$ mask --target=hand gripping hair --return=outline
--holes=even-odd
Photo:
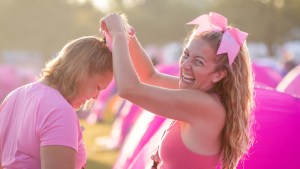
[[[104,37],[104,41],[108,47],[111,52],[112,50],[112,38],[106,25],[105,22],[101,22],[100,28],[100,32],[102,33]],[[135,35],[135,31],[133,27],[128,24],[126,16],[123,14],[119,15],[121,16],[123,26],[128,38]]]
[[[227,23],[227,18],[217,13],[211,12],[209,14],[205,14],[198,17],[192,21],[186,24],[199,25],[197,29],[197,33],[208,31],[224,32],[222,38],[220,45],[217,52],[217,56],[219,54],[227,53],[230,66],[232,64],[234,60],[237,55],[240,48],[245,41],[247,36],[248,36],[248,33],[240,31],[238,28],[228,26]]]

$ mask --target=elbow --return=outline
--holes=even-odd
[[[122,98],[127,99],[128,96],[130,96],[129,92],[127,91],[129,90],[118,89],[117,92],[118,96]]]
[[[156,69],[152,69],[154,70],[150,71],[148,75],[144,77],[143,82],[149,84],[153,84],[156,80],[156,76],[157,78],[158,73]]]
[[[138,87],[138,84],[134,85],[119,85],[117,88],[117,93],[120,97],[128,100],[129,99],[134,96],[134,94]]]

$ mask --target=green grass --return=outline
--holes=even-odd
[[[80,120],[81,125],[85,128],[83,135],[86,146],[88,156],[87,167],[89,169],[111,169],[113,166],[115,162],[118,155],[118,150],[108,150],[104,147],[96,143],[96,139],[100,137],[105,137],[109,135],[112,123],[112,119],[108,120],[105,119],[104,122],[99,122],[94,124],[90,124],[83,120]]]

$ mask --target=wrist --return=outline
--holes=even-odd
[[[127,40],[127,37],[124,32],[118,32],[114,34],[113,39],[122,39],[123,38]]]
[[[113,37],[113,43],[116,44],[126,44],[127,46],[128,41],[127,36],[123,33],[116,33]]]

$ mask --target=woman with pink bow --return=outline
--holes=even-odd
[[[220,14],[211,12],[200,16],[187,24],[198,25],[188,37],[179,61],[180,71],[179,77],[165,75],[155,70],[149,58],[132,32],[128,31],[128,25],[119,14],[111,14],[101,20],[101,28],[109,40],[113,56],[114,75],[116,82],[118,95],[155,114],[175,120],[165,132],[159,146],[158,153],[152,157],[154,164],[152,168],[169,169],[208,169],[217,168],[218,164],[223,169],[231,169],[236,168],[237,164],[253,143],[252,130],[251,131],[253,118],[251,111],[253,104],[253,83],[250,59],[245,41],[248,34],[234,27],[227,26],[227,19]]]

